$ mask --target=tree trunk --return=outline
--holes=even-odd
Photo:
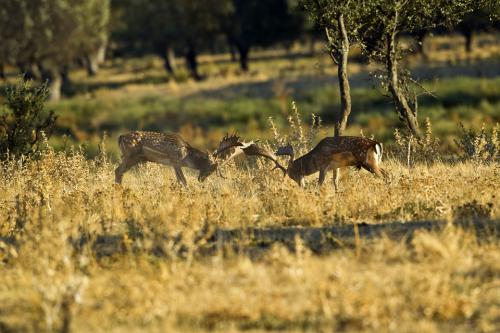
[[[399,84],[398,71],[396,39],[396,32],[394,31],[387,35],[386,67],[387,74],[389,79],[388,86],[390,94],[391,92],[396,109],[400,115],[400,117],[406,121],[408,129],[417,137],[420,136],[416,110],[413,110],[407,100]],[[396,21],[397,19],[397,11],[396,13]]]
[[[102,64],[105,62],[106,58],[106,53],[108,44],[107,37],[106,40],[103,41],[99,47],[97,51],[97,62],[98,64]]]
[[[248,59],[249,54],[250,50],[250,47],[246,45],[240,45],[242,44],[238,45],[238,51],[240,56],[239,59],[240,63],[240,67],[242,71],[246,72],[249,70]]]
[[[339,89],[341,101],[341,105],[338,120],[335,126],[335,136],[340,136],[344,134],[351,111],[351,104],[350,87],[347,68],[348,64],[348,58],[350,45],[346,29],[344,23],[343,15],[340,15],[338,20],[339,24],[339,29],[341,32],[342,37],[340,50],[338,50],[338,69]]]
[[[59,69],[60,68],[54,67],[56,68],[51,68],[47,70],[48,71],[44,73],[44,79],[48,80],[49,90],[50,88],[50,94],[49,99],[52,101],[56,101],[60,100],[61,96],[61,92],[62,88],[63,78]]]
[[[68,95],[73,94],[71,81],[69,77],[69,66],[67,65],[63,65],[60,71],[62,82],[61,91],[62,95]]]
[[[465,45],[466,57],[466,61],[467,63],[471,63],[472,62],[472,58],[473,40],[473,32],[472,30],[468,30],[463,32],[463,34],[465,38]]]
[[[41,80],[43,77],[41,68],[38,64],[34,63],[21,63],[19,64],[18,65],[19,69],[22,74],[24,79],[27,80]]]
[[[465,41],[465,50],[468,55],[470,55],[472,51],[473,45],[473,35],[472,31],[467,31],[464,33]]]
[[[172,70],[172,73],[176,71],[177,67],[176,59],[174,49],[169,47],[168,47],[166,51],[167,58],[169,59],[169,64]]]
[[[104,40],[96,50],[90,53],[85,56],[85,65],[89,76],[94,76],[98,73],[99,67],[100,64],[104,63],[106,54],[107,42],[107,40]]]
[[[93,52],[93,53],[85,55],[85,64],[87,71],[88,76],[95,76],[98,72],[99,68],[98,61],[98,52]]]
[[[175,73],[176,67],[175,55],[173,49],[169,47],[167,47],[161,54],[162,58],[164,62],[164,67],[168,74],[171,75]]]
[[[231,58],[231,62],[236,62],[238,61],[236,48],[235,47],[233,43],[229,43],[229,50]]]
[[[198,72],[198,66],[197,61],[196,52],[193,46],[189,46],[186,55],[186,61],[187,67],[192,77],[196,80],[200,80],[201,78]]]
[[[5,75],[5,68],[3,63],[0,63],[0,79],[5,80],[6,76]]]
[[[309,56],[314,57],[316,54],[315,44],[316,40],[312,34],[308,36],[307,45],[308,43],[309,52]]]

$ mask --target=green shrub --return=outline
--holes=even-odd
[[[0,157],[4,158],[10,154],[17,156],[30,154],[38,150],[43,139],[49,137],[54,126],[56,118],[53,111],[45,111],[45,102],[50,93],[46,83],[39,86],[34,86],[32,81],[28,81],[20,80],[17,84],[6,89],[6,96],[3,109],[0,114]]]
[[[392,151],[394,157],[410,166],[419,163],[433,163],[441,161],[442,156],[439,150],[440,143],[439,139],[433,136],[432,128],[432,124],[429,118],[426,118],[425,123],[425,132],[423,136],[419,138],[415,138],[411,133],[403,133],[397,129],[394,131],[394,138],[395,144]]]
[[[457,145],[463,153],[462,157],[465,159],[472,160],[476,162],[500,162],[500,133],[498,124],[490,130],[486,130],[484,124],[479,132],[472,129],[466,129],[461,123],[462,135],[456,142]]]

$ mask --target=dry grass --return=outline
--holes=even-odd
[[[385,166],[392,176],[388,184],[365,172],[344,172],[342,194],[334,194],[331,184],[319,190],[313,183],[304,191],[279,175],[266,172],[271,165],[241,162],[226,169],[226,179],[212,178],[202,185],[189,176],[189,190],[179,188],[170,170],[154,165],[146,165],[126,174],[123,187],[112,185],[114,166],[102,156],[88,161],[78,151],[72,154],[56,153],[49,149],[38,161],[7,161],[0,170],[1,237],[14,237],[16,245],[0,240],[0,328],[4,331],[64,331],[64,321],[76,332],[194,331],[289,330],[432,332],[447,330],[493,332],[498,330],[500,311],[500,248],[496,234],[478,237],[475,233],[451,226],[439,232],[418,232],[410,241],[381,238],[358,241],[355,249],[345,247],[326,255],[316,256],[297,239],[293,252],[278,243],[257,260],[242,254],[226,252],[200,256],[195,250],[204,244],[195,235],[207,225],[228,228],[332,225],[360,222],[377,223],[418,220],[500,219],[498,180],[500,175],[498,166],[467,163],[419,165],[409,170],[394,161],[386,161]],[[121,253],[108,257],[98,255],[90,242],[76,248],[73,241],[84,236],[92,240],[110,234],[126,235]],[[149,251],[160,237],[181,234],[180,241],[165,240],[160,257]]]

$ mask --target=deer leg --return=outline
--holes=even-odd
[[[305,188],[305,180],[302,176],[298,182],[300,187]]]
[[[319,175],[318,184],[320,187],[323,183],[325,179],[326,174],[326,170],[325,169],[321,169]]]
[[[339,191],[339,187],[340,169],[338,168],[334,168],[334,174],[333,178],[334,184],[335,192],[337,192]]]
[[[177,180],[185,187],[187,187],[187,182],[185,176],[183,174],[182,170],[180,166],[175,166],[174,168]]]
[[[122,160],[121,164],[115,169],[115,181],[117,184],[121,184],[123,176],[123,174],[127,172],[129,169],[136,165],[139,161],[135,160],[136,159],[131,159],[124,157]]]

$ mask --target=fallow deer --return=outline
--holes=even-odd
[[[234,135],[231,136],[227,135],[222,139],[217,150],[210,154],[208,151],[204,152],[192,146],[184,140],[178,134],[139,131],[135,131],[120,136],[118,140],[119,147],[122,153],[122,161],[115,171],[115,179],[116,183],[121,184],[124,173],[134,166],[144,162],[152,162],[167,165],[171,165],[174,169],[177,180],[183,185],[187,187],[187,181],[182,171],[182,167],[187,167],[192,169],[199,170],[198,180],[201,182],[217,170],[218,166],[226,163],[234,157],[242,153],[248,155],[261,156],[270,159],[275,162],[277,168],[285,171],[272,153],[263,148],[258,146],[253,142],[242,142],[238,136]]]
[[[304,177],[314,173],[319,172],[319,186],[325,181],[326,173],[330,170],[334,169],[334,182],[335,190],[338,191],[339,173],[339,168],[343,167],[352,166],[365,169],[379,176],[386,177],[387,175],[386,171],[380,168],[380,163],[382,158],[383,150],[382,144],[376,141],[361,137],[347,136],[342,136],[338,137],[328,137],[319,142],[311,151],[295,160],[294,157],[293,147],[290,145],[278,148],[276,155],[288,155],[290,158],[286,172],[287,175],[301,186],[305,186]]]

